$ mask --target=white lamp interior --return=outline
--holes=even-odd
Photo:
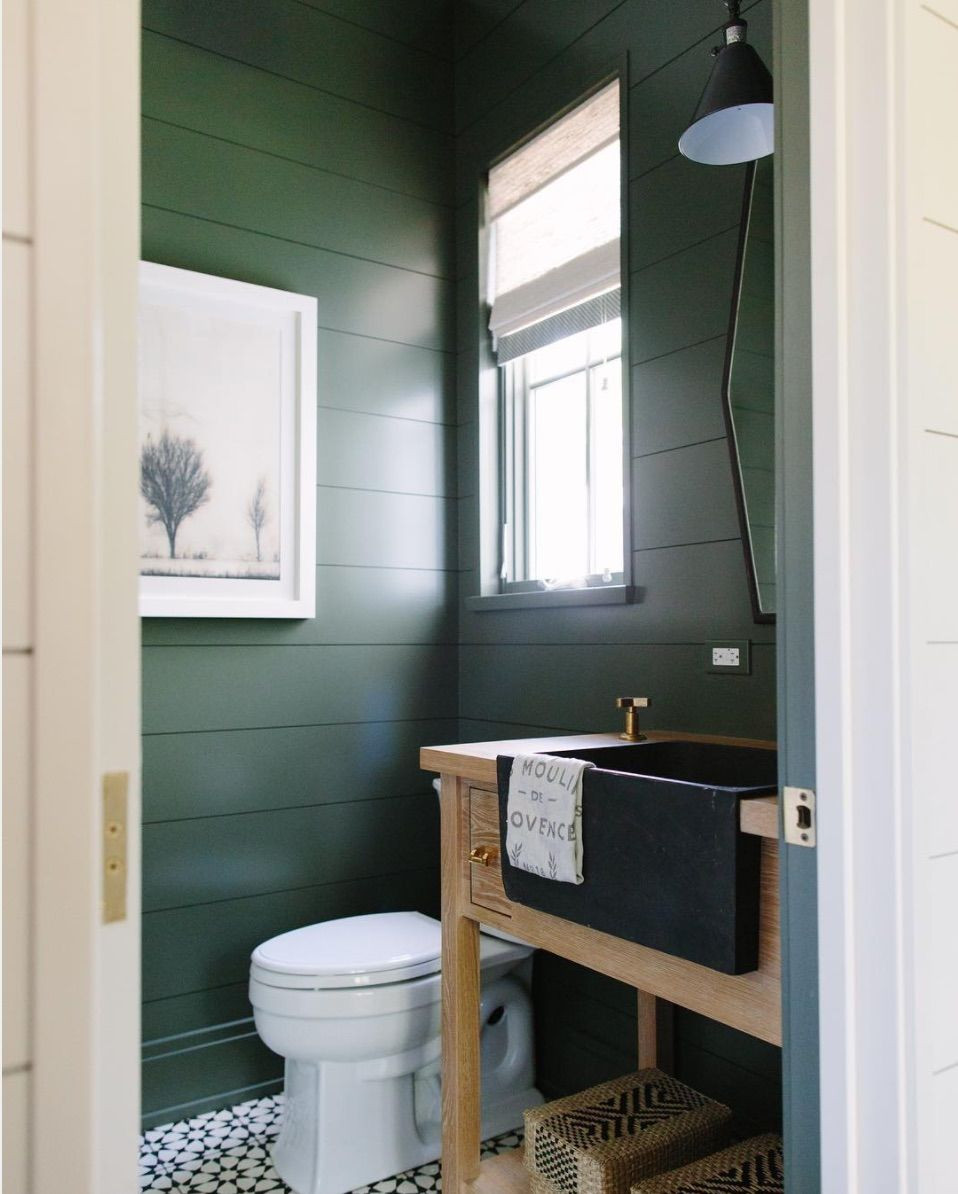
[[[703,164],[724,165],[752,161],[772,153],[774,148],[774,105],[763,103],[729,107],[707,115],[690,126],[679,140],[679,149],[687,158]]]

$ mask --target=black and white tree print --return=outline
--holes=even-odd
[[[262,561],[261,536],[269,515],[266,497],[266,478],[260,477],[248,506],[246,516],[255,537],[255,547],[257,563]]]
[[[161,524],[167,535],[170,559],[176,559],[176,540],[178,531],[183,521],[203,506],[209,499],[211,480],[205,467],[203,453],[192,439],[176,436],[164,431],[158,441],[148,436],[141,450],[140,491],[149,508],[147,518],[151,525]]]

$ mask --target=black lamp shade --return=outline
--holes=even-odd
[[[691,124],[679,140],[679,149],[689,159],[706,164],[722,165],[751,161],[773,152],[773,87],[771,74],[754,48],[742,39],[724,45],[716,56],[712,71]]]

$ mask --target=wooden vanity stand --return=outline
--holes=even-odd
[[[441,775],[442,991],[442,1175],[445,1194],[514,1194],[529,1188],[520,1150],[489,1158],[480,1165],[479,984],[479,923],[510,931],[533,945],[631,985],[638,993],[637,1065],[670,1068],[670,1005],[679,1005],[775,1044],[781,1043],[777,796],[758,797],[742,801],[741,830],[762,837],[759,969],[734,977],[508,901],[500,869],[496,755],[582,749],[621,744],[614,733],[429,747],[421,750],[421,768]],[[773,749],[772,742],[658,731],[645,735],[650,740],[681,739]]]

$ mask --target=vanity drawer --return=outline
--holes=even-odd
[[[477,853],[486,861],[470,861],[470,897],[473,903],[505,915],[511,915],[511,907],[504,890],[501,869],[498,796],[497,792],[470,786],[469,793],[470,817],[470,854]]]

